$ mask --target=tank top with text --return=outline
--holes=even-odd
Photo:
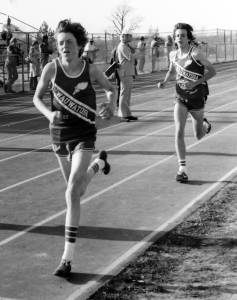
[[[192,51],[196,48],[191,47],[186,57],[181,59],[177,58],[178,51],[174,56],[173,62],[176,70],[176,93],[178,98],[194,100],[195,99],[201,99],[208,95],[208,89],[207,82],[203,82],[203,83],[196,86],[191,90],[186,90],[184,84],[185,82],[190,81],[196,81],[204,76],[205,66],[201,64],[198,60],[196,60],[192,54]]]
[[[95,123],[96,115],[96,95],[91,83],[89,72],[89,63],[85,60],[83,60],[84,65],[80,73],[74,76],[67,74],[62,65],[59,58],[54,59],[56,70],[55,77],[52,83],[52,91],[53,95],[52,104],[52,111],[56,110],[62,112],[62,117],[57,124],[50,124],[50,131],[53,142],[65,142],[84,139],[95,139],[96,131]]]

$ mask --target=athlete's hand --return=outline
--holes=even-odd
[[[165,83],[163,82],[158,82],[157,87],[160,88],[164,88],[165,87]]]
[[[62,113],[59,111],[53,111],[51,114],[50,119],[50,123],[54,124],[59,122],[62,118]]]
[[[106,102],[105,102],[101,104],[100,103],[99,110],[99,114],[98,112],[99,116],[103,119],[107,119],[107,120],[111,118],[113,115],[113,109],[111,107],[110,103]]]

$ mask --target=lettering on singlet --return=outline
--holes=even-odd
[[[177,75],[180,77],[183,77],[187,79],[193,81],[197,81],[201,76],[202,78],[202,74],[200,74],[187,70],[181,66],[176,62],[175,63]]]
[[[94,115],[96,115],[96,111],[94,110],[90,107],[85,104],[74,98],[56,84],[54,84],[53,88],[53,92],[55,100],[66,110],[87,122],[91,124],[95,124],[95,121],[93,121]]]

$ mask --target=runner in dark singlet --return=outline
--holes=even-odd
[[[110,166],[107,160],[107,155],[106,151],[101,151],[96,159],[91,163],[92,155],[94,150],[96,137],[96,128],[95,124],[96,114],[96,96],[92,84],[92,80],[97,81],[106,93],[108,103],[106,103],[112,112],[116,104],[116,97],[114,88],[100,70],[94,65],[89,63],[84,59],[79,56],[87,41],[86,30],[78,23],[73,23],[69,20],[64,20],[59,22],[56,32],[57,44],[59,57],[46,65],[43,71],[34,96],[33,102],[38,109],[50,121],[50,132],[52,139],[53,149],[57,157],[62,173],[67,184],[66,193],[66,201],[67,207],[65,225],[65,246],[61,261],[54,274],[58,276],[66,277],[70,274],[76,240],[80,214],[80,200],[93,176],[101,169],[104,174],[108,174],[110,170]],[[50,83],[52,83],[52,87],[53,101],[50,109],[43,99],[43,97]]]
[[[184,138],[184,131],[188,115],[190,113],[193,123],[194,133],[197,139],[201,139],[205,134],[210,132],[211,125],[204,116],[204,108],[208,93],[207,81],[217,74],[211,63],[206,59],[198,48],[193,46],[195,38],[192,33],[193,29],[189,24],[183,23],[179,23],[175,25],[174,32],[174,40],[177,49],[170,53],[170,66],[163,82],[158,82],[158,88],[163,88],[168,81],[176,74],[176,101],[174,109],[174,117],[176,129],[175,138],[175,144],[179,166],[178,172],[175,179],[180,182],[187,182],[188,180],[186,165],[186,150]]]

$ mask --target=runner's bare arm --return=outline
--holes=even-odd
[[[216,71],[211,62],[202,54],[200,50],[197,49],[197,50],[193,52],[193,55],[196,60],[201,62],[201,64],[205,66],[205,72],[204,76],[195,82],[196,85],[201,84],[203,82],[207,81],[216,75]]]
[[[106,77],[96,66],[96,65],[91,64],[90,67],[90,76],[93,82],[94,81],[95,81],[105,90],[106,96],[107,99],[110,104],[112,111],[114,111],[116,104],[116,91],[114,87],[111,83]]]
[[[33,98],[33,102],[37,109],[52,123],[56,120],[55,119],[60,117],[58,113],[56,111],[52,112],[49,107],[43,99],[44,95],[45,94],[48,87],[55,74],[55,67],[54,63],[51,62],[46,65],[43,70],[39,81]]]

